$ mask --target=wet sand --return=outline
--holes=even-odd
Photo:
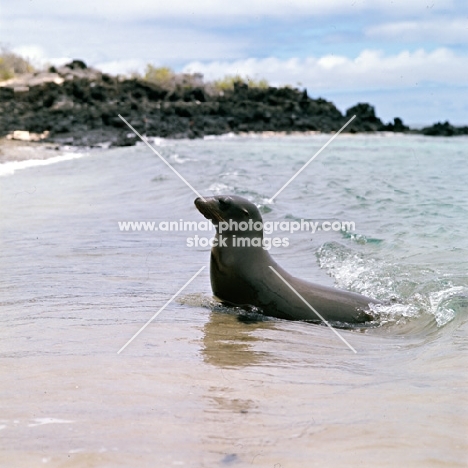
[[[78,324],[56,328],[56,336],[35,337],[45,345],[29,346],[34,327],[29,326],[31,334],[16,341],[16,355],[2,358],[2,381],[15,382],[3,393],[2,426],[2,452],[0,459],[3,466],[96,466],[254,466],[271,467],[338,466],[466,466],[466,432],[453,433],[453,426],[464,427],[464,415],[454,410],[468,404],[465,390],[448,375],[419,365],[417,341],[388,339],[382,336],[345,334],[359,350],[357,356],[340,344],[325,327],[283,322],[240,323],[234,315],[178,305],[153,324],[119,356],[114,351],[140,327],[136,322],[95,327]],[[436,344],[425,350],[436,357],[440,349]],[[444,367],[455,365],[444,359]],[[384,364],[390,360],[394,362],[390,368]],[[455,334],[461,339],[463,330]]]
[[[7,162],[18,161],[24,161],[32,159],[37,159],[42,160],[57,156],[57,152],[62,149],[57,145],[41,142],[31,142],[19,140],[14,140],[6,138],[0,138],[0,164]]]

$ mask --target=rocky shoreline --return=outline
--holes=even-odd
[[[251,87],[241,82],[235,83],[232,89],[221,91],[209,87],[202,82],[180,83],[169,90],[140,78],[115,77],[87,67],[82,61],[77,60],[59,69],[50,68],[48,72],[24,75],[0,84],[0,136],[28,139],[27,135],[37,135],[36,139],[61,145],[82,146],[132,146],[139,140],[117,115],[121,114],[139,133],[153,137],[180,138],[197,138],[228,133],[263,132],[334,132],[343,126],[353,114],[357,116],[345,131],[353,133],[382,131],[412,133],[436,136],[468,135],[468,127],[455,127],[447,122],[416,130],[409,129],[400,118],[385,124],[376,116],[374,107],[363,102],[348,109],[344,115],[330,101],[309,98],[307,91],[286,87]]]

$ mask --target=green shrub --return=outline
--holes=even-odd
[[[239,75],[227,75],[221,79],[213,81],[213,86],[219,91],[223,91],[230,90],[234,89],[234,84],[245,84],[252,88],[258,88],[265,89],[269,87],[268,81],[264,79],[257,80],[248,77],[244,79]]]
[[[0,47],[0,80],[6,80],[12,78],[17,74],[32,72],[34,71],[34,68],[30,62],[26,59],[17,54],[14,53],[4,47]]]
[[[143,79],[150,82],[155,84],[163,88],[172,88],[174,84],[175,74],[171,68],[165,67],[155,67],[149,63],[146,67],[145,73]]]

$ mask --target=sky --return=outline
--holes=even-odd
[[[311,98],[321,97],[334,102],[342,112],[358,102],[368,102],[375,106],[377,115],[387,122],[398,116],[406,123],[415,126],[448,120],[456,125],[468,125],[468,0],[168,0],[160,1],[82,0],[78,1],[42,0],[0,0],[0,43],[40,65],[45,63],[62,64],[72,59],[82,59],[89,65],[113,74],[143,72],[147,64],[172,67],[176,72],[202,72],[206,81],[220,78],[228,74],[267,80],[272,86],[290,85],[306,88]]]

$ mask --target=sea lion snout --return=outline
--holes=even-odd
[[[194,201],[194,203],[199,212],[209,219],[208,214],[209,216],[209,214],[206,197],[205,199],[200,198],[202,197],[197,197]]]
[[[201,197],[197,197],[194,201],[194,203],[199,212],[206,218],[212,221],[215,225],[219,222],[224,220],[216,206],[214,206],[213,201],[214,201],[213,197],[206,197],[203,200]]]
[[[203,199],[201,197],[197,197],[194,201],[194,203],[197,208],[204,203]]]
[[[202,215],[214,222],[231,221],[241,223],[249,220],[262,222],[262,217],[257,207],[251,202],[249,200],[239,196],[231,195],[216,195],[203,199],[199,197],[194,200],[195,205]]]

